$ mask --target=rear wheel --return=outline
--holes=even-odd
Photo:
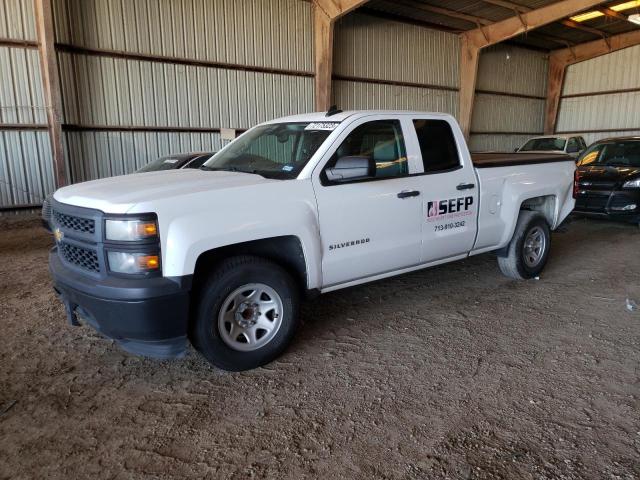
[[[503,274],[511,278],[520,279],[528,279],[538,276],[546,264],[550,247],[550,230],[545,218],[535,212],[522,210],[520,214],[513,237],[507,248],[506,256],[498,256],[498,264]]]
[[[223,370],[236,371],[252,369],[265,364],[277,358],[287,346],[294,335],[297,325],[298,291],[292,278],[281,266],[267,260],[251,256],[239,256],[225,260],[212,274],[201,290],[197,310],[191,331],[192,344],[213,364]]]

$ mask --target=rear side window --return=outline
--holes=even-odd
[[[567,153],[575,153],[579,151],[580,147],[578,142],[577,137],[571,137],[568,142],[567,147],[566,149]]]
[[[448,122],[441,120],[416,119],[413,122],[419,142],[425,173],[429,173],[446,171],[458,168],[460,164],[456,142],[451,127]]]

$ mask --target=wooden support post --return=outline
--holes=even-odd
[[[461,37],[460,77],[459,105],[460,115],[460,126],[467,141],[470,135],[473,109],[475,98],[475,90],[478,66],[480,49],[474,45],[470,43],[466,37]]]
[[[333,46],[334,26],[337,19],[368,1],[369,0],[313,0],[314,39],[315,57],[315,107],[317,111],[325,111],[331,106],[332,88]]]
[[[545,114],[544,133],[548,135],[555,133],[556,124],[565,74],[567,63],[561,59],[552,55],[549,60],[547,92]]]
[[[330,17],[318,5],[314,5],[313,11],[314,25],[315,68],[315,110],[322,111],[328,110],[331,104],[332,69],[333,57],[333,34],[334,24]]]
[[[556,50],[551,53],[549,60],[549,70],[545,116],[545,134],[555,133],[566,68],[571,65],[619,50],[640,44],[640,30],[635,30],[610,37],[606,41],[603,39],[584,43],[568,48]]]
[[[34,0],[37,33],[39,46],[39,53],[44,95],[46,105],[50,140],[51,141],[54,173],[56,188],[66,185],[68,181],[64,156],[61,125],[62,121],[62,103],[57,58],[55,48],[55,36],[51,0]]]

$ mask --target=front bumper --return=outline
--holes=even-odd
[[[129,279],[112,277],[102,278],[93,278],[82,274],[64,264],[54,246],[49,257],[49,266],[56,292],[64,304],[70,324],[79,325],[78,317],[105,336],[116,341],[125,350],[134,354],[164,359],[183,356],[186,352],[187,342],[189,295],[191,284],[191,276],[172,278],[161,277],[140,279]]]
[[[640,190],[635,189],[606,191],[590,190],[581,190],[578,191],[574,212],[583,215],[598,217],[605,217],[611,219],[636,223],[640,222]]]

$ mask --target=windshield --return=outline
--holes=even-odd
[[[611,141],[600,143],[593,145],[582,155],[578,161],[579,166],[593,165],[604,166],[623,166],[640,167],[640,140],[630,140],[626,141]]]
[[[566,143],[566,139],[562,138],[535,138],[526,142],[524,146],[519,151],[564,151]]]
[[[338,124],[333,122],[311,123],[284,123],[259,126],[251,130],[207,161],[201,169],[208,170],[225,170],[259,174],[267,178],[286,179],[295,178]]]
[[[153,171],[168,170],[178,168],[180,161],[179,159],[169,156],[165,157],[162,157],[152,161],[145,166],[139,169],[136,173],[150,172]]]

